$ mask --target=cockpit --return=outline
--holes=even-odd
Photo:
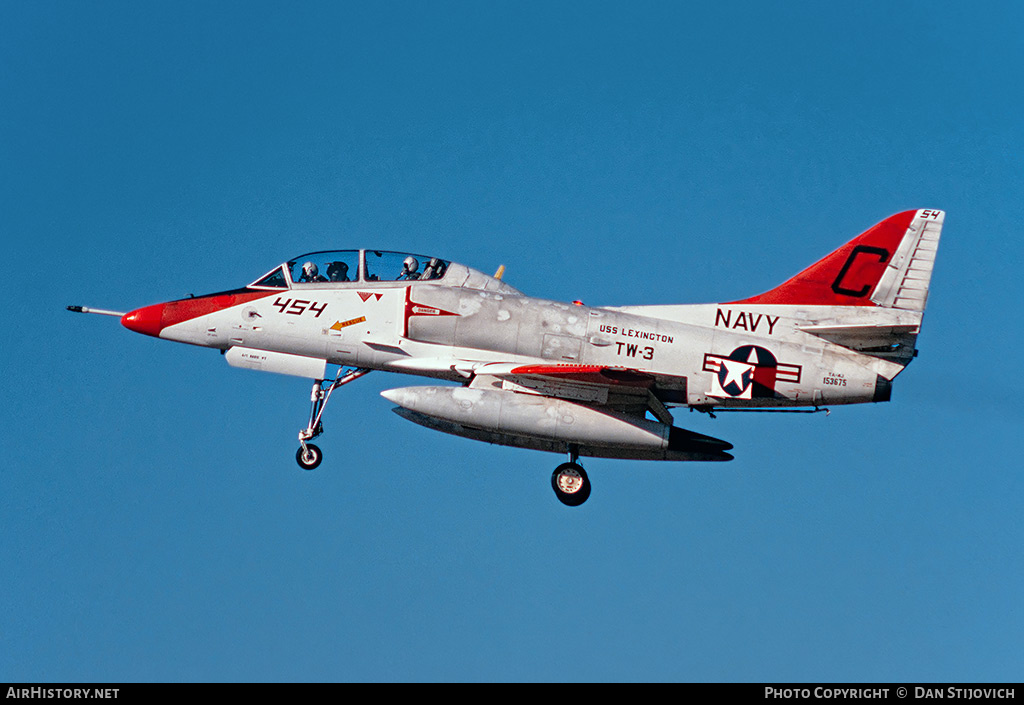
[[[371,283],[399,285],[411,282],[434,282],[449,286],[520,293],[499,280],[472,269],[440,258],[402,252],[371,250],[345,250],[306,253],[283,264],[248,286],[259,289],[327,288],[344,288],[345,284],[360,283],[364,286]]]

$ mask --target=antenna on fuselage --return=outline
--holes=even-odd
[[[505,270],[505,265],[501,264],[498,268],[494,275],[495,279],[501,280]]]

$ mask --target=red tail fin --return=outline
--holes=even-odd
[[[780,304],[803,305],[864,306],[876,305],[871,300],[872,293],[885,272],[888,264],[896,253],[914,218],[919,213],[927,218],[928,211],[909,210],[889,217],[777,287],[760,295],[730,303],[739,304]]]

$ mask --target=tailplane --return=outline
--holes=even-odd
[[[931,276],[945,213],[931,208],[901,212],[884,220],[777,287],[757,296],[730,303],[737,304],[854,306],[875,306],[916,311],[924,311]]]

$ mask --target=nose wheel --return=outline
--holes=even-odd
[[[322,451],[317,445],[310,443],[306,443],[297,450],[296,455],[296,459],[300,467],[306,470],[312,470],[319,466],[323,458]]]
[[[553,489],[559,501],[568,506],[579,506],[589,498],[591,491],[591,484],[585,470],[578,462],[578,452],[575,446],[571,446],[569,452],[570,461],[560,465],[554,470],[551,480]]]
[[[339,370],[337,378],[329,382],[322,380],[315,381],[312,388],[310,420],[306,428],[300,431],[298,435],[300,446],[296,454],[296,460],[300,467],[306,470],[312,470],[319,466],[323,459],[323,453],[317,445],[306,442],[324,433],[321,418],[326,405],[335,389],[357,379],[370,371],[366,368],[356,368],[347,372],[343,368]]]

